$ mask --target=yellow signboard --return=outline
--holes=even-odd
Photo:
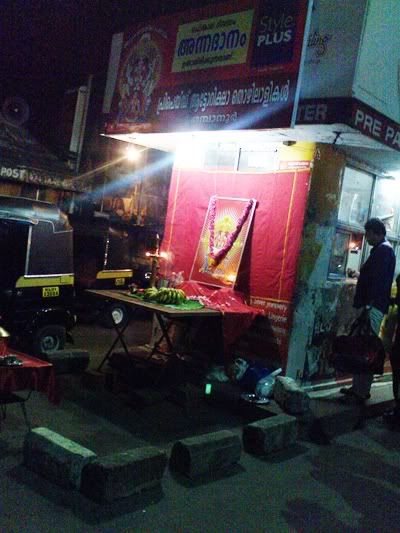
[[[58,297],[59,295],[59,287],[57,286],[53,287],[43,287],[42,290],[42,295],[44,298],[49,297]]]
[[[115,278],[115,284],[116,286],[120,286],[124,285],[125,281],[125,278]]]
[[[188,23],[179,26],[172,68],[172,72],[182,72],[245,63],[246,61],[253,20],[254,9]]]

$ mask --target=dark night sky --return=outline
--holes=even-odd
[[[23,96],[27,101],[31,110],[31,117],[28,126],[35,134],[41,136],[49,117],[53,118],[65,90],[78,86],[86,81],[89,74],[104,78],[106,72],[112,34],[144,20],[150,20],[162,15],[184,10],[194,6],[191,0],[166,0],[162,2],[155,0],[0,0],[0,107],[7,96]],[[197,0],[196,6],[217,3],[210,0]],[[50,121],[50,129],[54,126]]]
[[[71,87],[85,79],[89,73],[98,73],[106,69],[110,45],[111,35],[117,31],[121,31],[138,21],[155,18],[160,15],[186,9],[195,5],[189,0],[168,0],[161,2],[154,0],[1,0],[0,5],[0,61],[1,91],[22,94],[48,93],[66,86]],[[196,1],[197,6],[214,3],[210,0]]]

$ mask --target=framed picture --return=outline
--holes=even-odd
[[[213,196],[210,200],[190,275],[191,280],[219,287],[233,287],[235,284],[247,238],[249,233],[256,205],[256,200],[252,199],[236,198]]]

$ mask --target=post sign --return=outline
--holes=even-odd
[[[124,34],[110,113],[105,133],[155,132],[222,129],[247,129],[273,127],[291,127],[296,112],[298,79],[303,55],[303,41],[309,15],[309,0],[240,0],[234,3],[218,4],[158,19]]]
[[[38,186],[44,186],[58,189],[74,191],[83,191],[84,189],[81,184],[73,180],[64,164],[51,154],[32,137],[27,130],[22,127],[20,127],[0,119],[0,180],[23,182]]]

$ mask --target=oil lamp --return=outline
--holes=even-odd
[[[151,259],[151,270],[150,281],[149,283],[150,287],[155,287],[156,285],[158,275],[159,265],[159,260],[162,256],[162,254],[160,254],[160,238],[158,233],[156,236],[156,248],[154,253],[148,252],[146,252],[146,257],[152,258]]]
[[[0,325],[0,357],[3,357],[7,354],[8,350],[8,340],[10,336],[9,332],[2,327]]]

